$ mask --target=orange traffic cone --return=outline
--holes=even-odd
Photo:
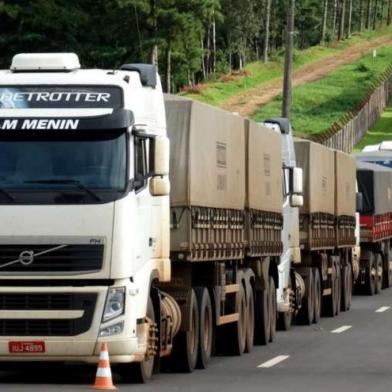
[[[97,370],[95,384],[94,382],[93,388],[97,390],[116,390],[117,388],[113,385],[112,376],[109,358],[108,348],[107,343],[102,343],[100,352],[100,356]]]

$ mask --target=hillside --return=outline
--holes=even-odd
[[[198,85],[182,93],[182,95],[233,111],[245,116],[252,116],[260,106],[271,101],[281,94],[283,69],[283,52],[280,56],[276,56],[267,63],[258,62],[249,64],[242,73],[222,76],[218,81]],[[373,49],[392,44],[392,27],[375,31],[370,31],[354,35],[349,39],[326,46],[315,46],[302,51],[296,51],[294,59],[294,66],[293,85],[297,86],[320,79],[345,64],[351,64]]]

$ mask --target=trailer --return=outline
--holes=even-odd
[[[168,135],[171,142],[170,167],[171,196],[170,201],[172,278],[170,283],[158,284],[159,288],[170,294],[180,305],[182,317],[181,328],[173,343],[173,351],[170,366],[178,370],[192,371],[196,366],[205,368],[212,353],[213,340],[218,351],[238,355],[251,350],[254,341],[263,345],[274,339],[276,327],[276,288],[278,284],[278,267],[282,246],[281,231],[283,223],[282,206],[281,136],[272,130],[240,117],[216,108],[180,97],[166,96],[165,103]]]
[[[290,172],[298,168],[302,169],[303,177],[303,204],[299,209],[292,206],[288,198],[285,204],[284,216],[286,220],[282,236],[290,240],[289,252],[282,255],[281,265],[285,266],[278,295],[279,325],[282,330],[289,329],[294,318],[299,323],[309,325],[318,321],[321,315],[334,316],[342,310],[348,310],[351,306],[353,271],[358,270],[357,261],[353,251],[356,245],[356,174],[355,159],[345,154],[306,140],[294,139],[290,123],[285,119],[278,118],[265,121],[265,124],[279,130],[283,137],[283,166],[289,182]]]
[[[372,295],[380,293],[382,289],[390,287],[392,283],[392,256],[391,251],[392,229],[392,169],[373,163],[368,163],[361,161],[362,155],[361,153],[357,163],[357,177],[359,189],[363,197],[363,203],[360,220],[361,229],[360,232],[361,248],[360,273],[356,288],[357,292]]]

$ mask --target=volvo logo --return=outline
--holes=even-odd
[[[30,250],[26,250],[26,251],[21,252],[19,256],[19,260],[22,265],[27,266],[31,265],[34,261],[34,251]]]
[[[50,253],[63,248],[67,247],[67,245],[61,245],[48,249],[44,250],[40,252],[35,253],[33,250],[25,250],[20,253],[17,259],[4,263],[0,265],[0,269],[3,268],[16,264],[20,263],[23,266],[28,266],[32,264],[37,257]]]

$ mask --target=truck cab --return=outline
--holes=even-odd
[[[293,311],[296,306],[295,301],[300,303],[301,299],[300,292],[294,294],[292,282],[295,282],[295,277],[292,276],[292,265],[297,264],[301,262],[301,254],[299,240],[299,218],[298,207],[302,206],[303,202],[302,189],[302,169],[296,167],[296,161],[293,131],[289,120],[284,118],[274,118],[265,121],[264,125],[273,129],[282,135],[282,166],[284,174],[284,180],[283,189],[284,195],[283,214],[284,220],[282,234],[283,251],[280,259],[280,263],[278,268],[279,274],[279,287],[277,293],[277,306],[279,318],[283,324],[283,329],[287,329],[291,321]]]
[[[170,280],[169,239],[169,214],[168,145],[163,98],[159,77],[154,66],[128,64],[115,71],[81,69],[78,57],[73,53],[16,54],[9,70],[0,71],[0,273],[1,284],[0,361],[43,360],[97,362],[101,340],[108,343],[112,361],[116,363],[140,362],[145,359],[149,335],[155,326],[146,318],[150,286],[154,280],[163,282]]]

